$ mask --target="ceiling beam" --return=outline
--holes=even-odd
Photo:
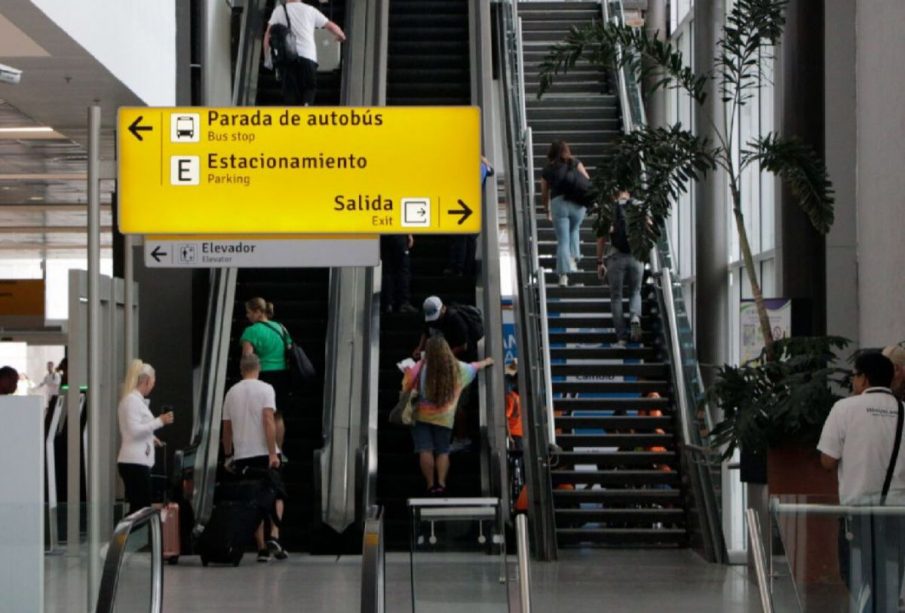
[[[0,226],[0,235],[5,234],[43,234],[47,235],[58,234],[87,234],[87,225],[70,225],[68,226]],[[101,226],[100,232],[112,232],[113,226]]]

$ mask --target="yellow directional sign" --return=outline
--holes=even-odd
[[[119,230],[124,233],[147,234],[239,234],[260,233],[377,234],[478,233],[481,226],[480,145],[480,116],[477,107],[246,107],[224,108],[185,107],[181,108],[120,108],[118,126]]]

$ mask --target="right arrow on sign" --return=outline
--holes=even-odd
[[[155,261],[159,263],[161,260],[160,258],[168,255],[168,253],[161,250],[161,246],[157,245],[152,251],[150,255],[155,259]]]
[[[457,202],[461,209],[451,209],[446,212],[451,215],[459,215],[461,216],[456,225],[462,225],[472,214],[472,209],[465,204],[460,198]]]

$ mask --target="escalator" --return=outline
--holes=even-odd
[[[409,521],[406,498],[425,496],[425,487],[413,449],[410,430],[387,424],[387,415],[398,399],[402,375],[395,364],[408,356],[417,345],[424,323],[420,308],[424,298],[436,294],[446,303],[475,304],[475,271],[467,271],[461,276],[445,274],[450,237],[418,235],[411,251],[412,281],[411,285],[412,303],[420,311],[415,314],[396,313],[384,314],[381,319],[379,389],[379,445],[377,491],[378,502],[384,509],[387,547],[396,550],[407,549],[409,544]],[[469,37],[469,9],[467,0],[393,0],[390,4],[387,79],[387,103],[394,106],[445,105],[471,105],[471,83]],[[481,494],[479,435],[477,423],[476,393],[469,409],[469,437],[475,443],[470,450],[452,455],[448,486],[448,496],[477,496]],[[479,162],[475,160],[476,176]]]
[[[249,298],[260,297],[274,304],[275,320],[286,327],[294,341],[303,347],[314,365],[317,376],[293,393],[290,406],[278,407],[286,422],[286,436],[282,451],[287,459],[283,471],[288,496],[280,539],[289,551],[329,551],[334,545],[332,532],[320,524],[316,471],[314,455],[324,444],[323,422],[324,378],[328,368],[325,358],[329,315],[330,270],[324,268],[246,269],[217,271],[213,274],[203,361],[199,423],[196,427],[195,444],[184,453],[181,470],[192,494],[196,524],[195,533],[202,531],[211,509],[215,486],[213,466],[219,463],[219,427],[216,423],[223,392],[239,380],[240,335],[247,326],[244,304]],[[234,99],[237,105],[282,106],[281,88],[273,72],[260,67],[261,41],[267,20],[275,4],[274,0],[248,4],[235,20],[233,36],[236,76],[234,84]],[[318,74],[317,105],[337,105],[341,100],[342,70]],[[345,2],[335,2],[320,9],[333,21],[344,27]],[[228,344],[217,338],[220,334],[228,337]]]

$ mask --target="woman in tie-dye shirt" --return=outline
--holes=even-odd
[[[426,344],[424,358],[406,371],[403,381],[403,391],[417,389],[418,397],[414,413],[414,421],[412,432],[415,452],[419,454],[420,467],[427,484],[428,493],[432,495],[444,495],[446,491],[446,479],[449,468],[449,447],[457,403],[462,390],[474,379],[478,371],[492,364],[491,358],[468,364],[457,360],[443,337],[438,335],[429,339]]]

